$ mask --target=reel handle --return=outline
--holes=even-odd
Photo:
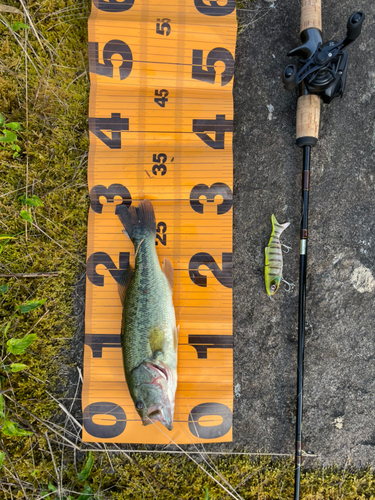
[[[315,28],[322,31],[321,1],[322,0],[301,0],[301,16],[300,33],[310,28]]]
[[[362,26],[365,19],[365,15],[362,11],[358,11],[354,13],[350,16],[350,17],[347,24],[347,35],[346,37],[349,42],[350,43],[358,38],[361,33]]]
[[[284,88],[289,91],[292,91],[297,85],[297,66],[291,64],[286,67],[282,75],[282,80],[284,84]]]

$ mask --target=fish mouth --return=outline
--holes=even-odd
[[[149,361],[143,363],[143,368],[147,370],[148,374],[148,380],[142,383],[146,392],[151,390],[152,397],[148,398],[153,402],[149,405],[146,404],[144,409],[138,413],[141,418],[143,426],[147,426],[159,422],[163,425],[170,431],[173,429],[173,421],[174,399],[171,401],[170,387],[173,382],[173,373],[169,366],[157,360]]]
[[[168,430],[172,430],[173,428],[173,419],[170,420],[164,416],[162,409],[158,407],[151,407],[148,412],[147,416],[143,417],[142,420],[142,424],[145,426],[159,422],[163,424]]]
[[[147,415],[141,419],[144,426],[150,425],[150,424],[160,420],[162,418],[162,414],[161,410],[157,407],[154,407],[149,409]]]

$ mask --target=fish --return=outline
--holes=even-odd
[[[272,297],[277,291],[282,278],[283,260],[280,240],[280,236],[285,229],[290,225],[290,221],[283,224],[278,223],[275,216],[272,214],[271,218],[272,224],[272,233],[268,245],[265,249],[265,282],[267,294]]]
[[[177,383],[177,354],[179,327],[176,327],[176,320],[173,302],[173,266],[169,259],[165,258],[161,268],[155,246],[156,228],[154,209],[150,200],[144,198],[137,207],[121,205],[116,206],[116,214],[124,227],[123,232],[132,241],[135,251],[135,266],[133,271],[129,263],[128,269],[120,274],[118,281],[119,292],[123,310],[121,340],[125,377],[134,406],[144,425],[159,422],[172,431]]]

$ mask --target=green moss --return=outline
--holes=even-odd
[[[13,319],[6,338],[20,338],[33,329],[38,337],[26,354],[11,359],[27,364],[28,370],[9,375],[2,388],[12,387],[13,391],[6,393],[13,401],[6,399],[8,415],[22,427],[35,433],[29,438],[11,438],[2,435],[0,446],[8,451],[0,475],[0,498],[37,498],[50,485],[62,487],[63,494],[78,498],[85,486],[76,476],[83,466],[87,454],[78,452],[62,437],[79,444],[80,430],[61,411],[49,394],[67,386],[75,365],[67,354],[75,329],[75,320],[72,311],[74,293],[78,278],[85,270],[88,199],[86,175],[88,144],[88,102],[89,90],[87,48],[87,19],[91,7],[88,0],[78,3],[72,0],[31,0],[28,7],[43,47],[36,38],[32,29],[28,30],[28,54],[30,59],[27,70],[27,100],[25,54],[8,28],[0,24],[0,111],[6,120],[21,122],[23,130],[19,135],[20,157],[15,159],[4,151],[0,151],[0,233],[19,235],[6,244],[0,256],[0,273],[34,273],[59,271],[58,277],[34,278],[0,278],[0,285],[9,284],[9,290],[0,299],[0,325],[5,326],[17,306],[28,300],[48,299],[42,307]],[[127,499],[203,499],[206,485],[212,499],[229,498],[220,486],[186,456],[130,453],[131,460],[124,455],[99,453],[94,453],[94,465],[88,481],[92,491],[100,493],[100,498]],[[225,485],[219,474],[245,499],[290,499],[293,495],[294,466],[292,460],[251,459],[246,456],[224,456],[210,462],[214,470],[210,469],[200,456],[194,455],[204,469]],[[360,470],[316,469],[304,471],[302,482],[303,499],[375,499],[375,477],[370,468]],[[23,206],[18,199],[25,191],[27,177],[28,195],[36,194],[45,204],[32,210],[35,226],[28,225],[25,233],[25,221],[18,215]],[[23,15],[3,14],[8,23],[23,21]],[[25,33],[21,29],[16,36],[23,46]],[[51,498],[59,498],[50,488]],[[19,3],[11,0],[12,5],[19,8]],[[242,2],[242,8],[250,3]]]
[[[87,20],[90,9],[89,1],[81,2],[67,1],[28,2],[28,8],[43,48],[30,28],[27,34],[27,51],[29,59],[26,72],[24,47],[25,43],[25,31],[20,29],[15,35],[4,24],[0,25],[1,62],[0,67],[0,110],[6,121],[15,121],[21,123],[23,131],[18,133],[21,155],[14,160],[9,152],[0,151],[0,233],[17,235],[17,239],[8,241],[0,255],[0,273],[37,273],[59,271],[58,277],[34,278],[0,278],[0,284],[9,284],[9,289],[0,299],[0,325],[5,326],[17,306],[31,299],[48,299],[43,307],[14,319],[6,337],[20,338],[32,329],[38,338],[23,356],[12,356],[12,360],[28,365],[28,370],[9,375],[3,386],[12,387],[13,392],[6,394],[41,419],[52,419],[58,412],[57,404],[46,392],[57,385],[61,376],[61,368],[72,362],[64,355],[75,330],[75,319],[72,315],[73,294],[78,275],[83,273],[86,251],[88,199],[86,172],[88,144],[87,120],[89,88],[87,50]],[[10,418],[26,429],[30,426],[36,433],[31,439],[2,437],[2,443],[9,453],[3,464],[3,475],[16,474],[26,487],[28,482],[40,488],[57,479],[44,435],[47,428],[12,401],[5,399]],[[26,193],[26,183],[28,195],[36,194],[45,205],[32,210],[35,225],[26,225],[19,214],[23,207],[18,197]],[[2,16],[10,24],[16,21],[23,21],[23,16],[7,13]],[[23,496],[17,476],[12,493]],[[12,2],[15,7],[20,8],[19,2]],[[30,474],[38,470],[35,477]]]

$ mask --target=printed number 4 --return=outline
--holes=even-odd
[[[154,164],[152,170],[153,175],[157,175],[158,172],[160,172],[162,177],[163,176],[165,175],[167,171],[167,165],[166,167],[165,163],[167,160],[167,155],[162,153],[157,155],[153,153],[153,162],[157,162],[157,164]]]
[[[154,102],[159,105],[159,106],[164,108],[165,107],[165,103],[168,102],[167,96],[169,95],[169,91],[165,89],[161,89],[159,92],[159,90],[155,90],[155,96]]]

